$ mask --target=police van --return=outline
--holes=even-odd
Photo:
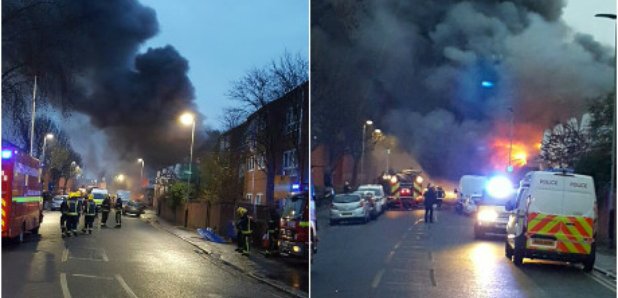
[[[506,208],[511,211],[506,229],[507,233],[507,239],[505,245],[505,254],[508,259],[513,259],[516,265],[521,265],[524,258],[553,260],[583,263],[585,271],[592,271],[595,260],[595,250],[596,222],[597,218],[595,189],[592,177],[564,172],[551,172],[536,171],[527,173],[521,182],[516,198],[508,202]]]

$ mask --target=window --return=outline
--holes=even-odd
[[[251,201],[252,199],[252,193],[247,193],[246,195],[246,199],[247,201]]]
[[[257,159],[257,165],[258,169],[262,170],[265,169],[265,160],[264,156],[259,156]]]
[[[247,158],[247,171],[253,171],[255,167],[255,157],[253,156],[251,156]]]
[[[296,109],[292,106],[290,106],[286,112],[285,129],[286,134],[288,134],[294,132],[298,130],[299,123],[298,114],[296,113]]]
[[[283,167],[284,169],[288,169],[297,168],[296,151],[294,148],[293,150],[289,150],[284,152],[283,161]]]
[[[255,199],[255,203],[256,205],[260,205],[261,203],[261,202],[263,195],[262,193],[258,193],[257,195],[256,193]]]

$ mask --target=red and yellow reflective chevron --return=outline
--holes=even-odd
[[[544,236],[551,236],[555,237],[557,241],[555,249],[551,248],[534,247],[534,249],[539,249],[554,250],[563,253],[568,253],[589,254],[591,250],[591,245],[593,241],[593,230],[594,222],[592,218],[580,216],[571,216],[555,215],[539,213],[529,213],[527,222],[528,226],[527,233],[528,239],[535,235]]]
[[[394,182],[396,183],[391,183],[391,196],[398,198],[400,197],[400,182]]]

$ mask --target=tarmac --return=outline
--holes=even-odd
[[[235,243],[218,243],[206,241],[198,234],[196,230],[189,230],[181,226],[175,226],[163,219],[157,216],[153,210],[145,210],[145,214],[142,214],[141,219],[148,222],[155,227],[165,231],[191,244],[214,260],[230,267],[235,270],[242,272],[255,279],[296,297],[308,297],[308,265],[300,263],[284,264],[282,261],[270,258],[266,258],[261,250],[253,249],[249,256],[245,256],[235,251],[236,247]]]

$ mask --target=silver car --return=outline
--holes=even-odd
[[[64,199],[65,200],[69,197],[66,195],[59,195],[54,197],[53,197],[50,203],[50,208],[52,211],[55,210],[60,210],[61,205]]]
[[[359,220],[364,223],[367,223],[370,219],[370,213],[369,204],[359,194],[341,194],[334,197],[331,205],[330,214],[330,224],[333,225],[345,220]]]

